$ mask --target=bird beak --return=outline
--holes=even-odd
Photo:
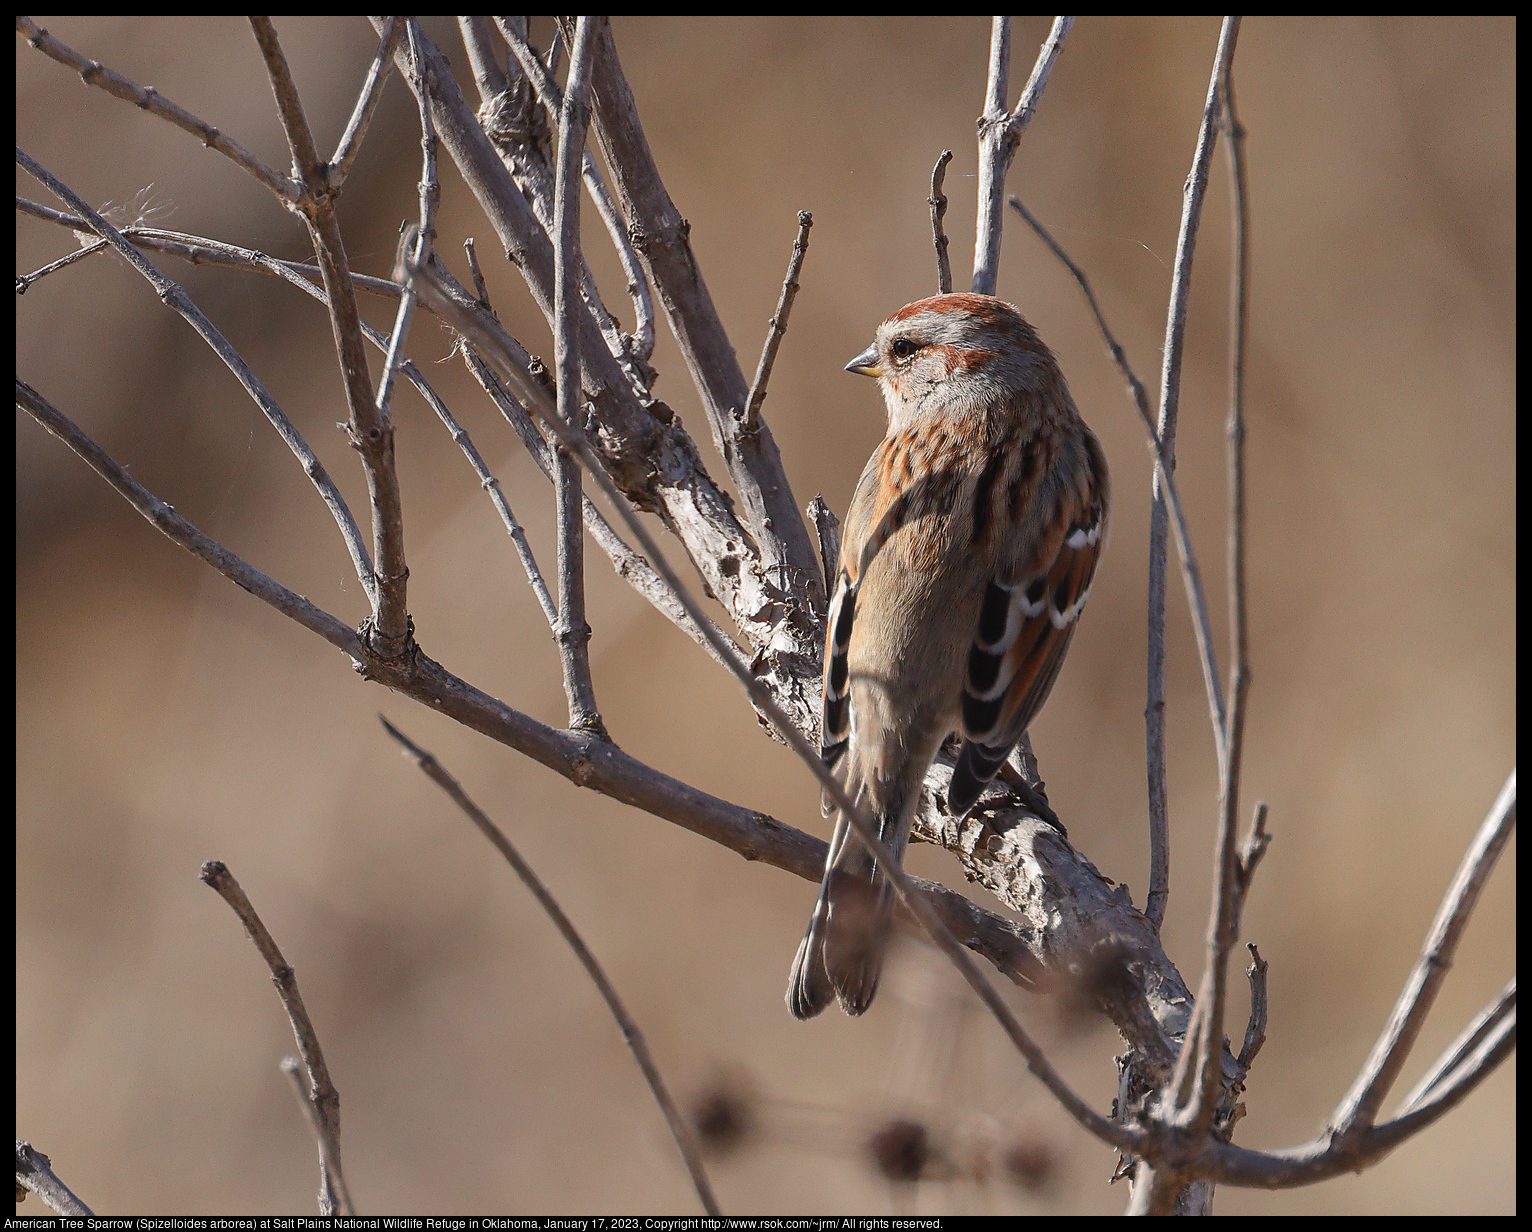
[[[884,374],[878,364],[878,359],[875,343],[844,366],[846,371],[876,378]]]

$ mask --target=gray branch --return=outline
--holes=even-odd
[[[233,874],[222,861],[210,860],[203,864],[199,878],[222,897],[233,910],[268,967],[293,1030],[310,1082],[309,1091],[301,1092],[317,1136],[321,1163],[320,1214],[350,1216],[355,1213],[340,1164],[340,1097],[331,1078],[317,1034],[300,993],[294,971]]]
[[[1056,17],[1014,111],[1005,111],[1009,71],[1011,17],[997,15],[993,20],[985,109],[978,121],[979,166],[978,205],[972,290],[977,294],[996,294],[1003,227],[1006,176],[1024,131],[1032,118],[1074,19],[1070,17]]]
[[[817,584],[814,555],[775,442],[763,420],[748,430],[739,418],[749,398],[744,376],[691,250],[688,225],[662,184],[608,27],[600,36],[594,68],[593,87],[595,129],[637,250],[650,275],[708,417],[718,447],[741,499],[768,574],[785,595]]]

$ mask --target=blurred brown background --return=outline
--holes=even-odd
[[[18,416],[18,1135],[32,1140],[99,1213],[311,1213],[316,1154],[276,1062],[294,1046],[263,965],[197,867],[220,857],[241,880],[294,964],[342,1095],[347,1176],[362,1212],[693,1213],[697,1205],[648,1093],[590,983],[522,887],[378,727],[379,709],[431,748],[510,832],[604,961],[681,1098],[724,1078],[754,1093],[758,1133],[712,1169],[728,1213],[1119,1212],[1110,1153],[1073,1126],[923,947],[910,945],[870,1015],[794,1023],[780,998],[814,887],[592,794],[355,676],[343,657],[171,546],[29,417]],[[1239,1142],[1290,1146],[1316,1133],[1373,1043],[1463,849],[1514,762],[1514,21],[1246,19],[1235,68],[1250,161],[1254,249],[1249,421],[1252,692],[1244,791],[1270,802],[1275,843],[1259,875],[1244,927],[1271,963],[1271,1037],[1252,1076]],[[803,285],[765,407],[802,504],[819,491],[840,511],[884,421],[875,388],[840,371],[888,312],[936,289],[925,200],[933,160],[947,146],[954,282],[967,287],[988,19],[616,19],[615,34],[655,152],[748,374],[774,305],[800,208],[815,214]],[[220,363],[120,260],[98,256],[38,283],[18,304],[17,369],[165,500],[272,576],[354,623],[365,605],[330,518],[284,447]],[[1007,181],[1086,268],[1140,375],[1154,388],[1181,197],[1218,28],[1216,19],[1081,19]],[[1072,840],[1141,903],[1146,880],[1142,753],[1144,551],[1149,471],[1141,429],[1068,275],[1011,215],[999,284],[1055,349],[1113,465],[1116,525],[1086,620],[1033,741]],[[543,722],[565,721],[555,650],[493,510],[427,407],[406,387],[395,400],[416,632],[428,653]],[[811,778],[760,731],[739,689],[591,555],[589,583],[597,691],[614,738],[664,772],[822,834]],[[90,201],[165,206],[157,224],[310,260],[302,227],[251,180],[187,135],[82,82],[17,39],[18,143]],[[1220,1214],[1508,1213],[1514,1209],[1514,1060],[1450,1115],[1368,1173],[1289,1193],[1220,1192]],[[277,167],[289,163],[260,60],[243,19],[36,19],[63,40],[225,129]],[[323,310],[277,280],[155,257],[250,360],[362,512],[361,472],[338,432],[342,392]],[[1179,468],[1221,637],[1228,204],[1220,150],[1198,252],[1181,420]],[[1215,781],[1202,684],[1173,578],[1170,715],[1174,877],[1166,946],[1193,985],[1200,973]],[[342,202],[355,267],[386,274],[400,221],[415,214],[419,155],[412,100],[394,77]],[[931,1117],[961,1159],[1019,1149],[1045,1161],[1040,1186],[957,1180],[894,1193],[859,1154],[865,1133],[894,1114]],[[1398,1096],[1514,971],[1514,851],[1490,885]],[[423,316],[410,344],[486,455],[551,570],[551,492]],[[278,21],[321,146],[332,149],[376,42],[358,18]],[[445,157],[440,248],[462,277],[461,238],[475,235],[500,316],[532,349],[550,353],[546,328]],[[1097,1108],[1112,1098],[1116,1037],[1013,989],[1006,993]],[[659,387],[718,465],[696,397],[665,334]],[[67,233],[18,216],[18,273],[69,251]],[[1016,19],[1012,102],[1048,21]],[[627,308],[602,235],[586,239],[613,308]],[[920,846],[911,865],[960,884],[951,858]],[[449,21],[427,26],[461,73],[465,58]],[[21,194],[56,204],[18,172]]]

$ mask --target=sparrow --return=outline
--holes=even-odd
[[[963,293],[924,298],[899,309],[878,328],[873,344],[844,367],[878,380],[887,406],[888,431],[864,468],[844,522],[839,569],[828,614],[823,680],[821,756],[897,859],[902,859],[928,767],[950,734],[962,741],[947,795],[947,811],[960,819],[972,808],[1047,699],[1085,603],[1108,528],[1109,482],[1104,451],[1080,417],[1056,359],[1015,307],[992,296]],[[793,964],[785,1000],[795,1018],[812,1018],[836,997],[847,1014],[862,1015],[874,999],[892,926],[893,888],[845,816],[837,815],[818,898]]]

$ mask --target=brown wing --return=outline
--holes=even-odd
[[[996,575],[987,585],[964,679],[962,701],[962,734],[965,740],[948,792],[949,811],[960,817],[971,808],[1044,703],[1054,683],[1087,596],[1107,530],[1107,486],[1104,459],[1095,440],[1086,433],[1087,473],[1081,489],[1065,492],[1062,512],[1070,519],[1050,558],[1018,576]]]

